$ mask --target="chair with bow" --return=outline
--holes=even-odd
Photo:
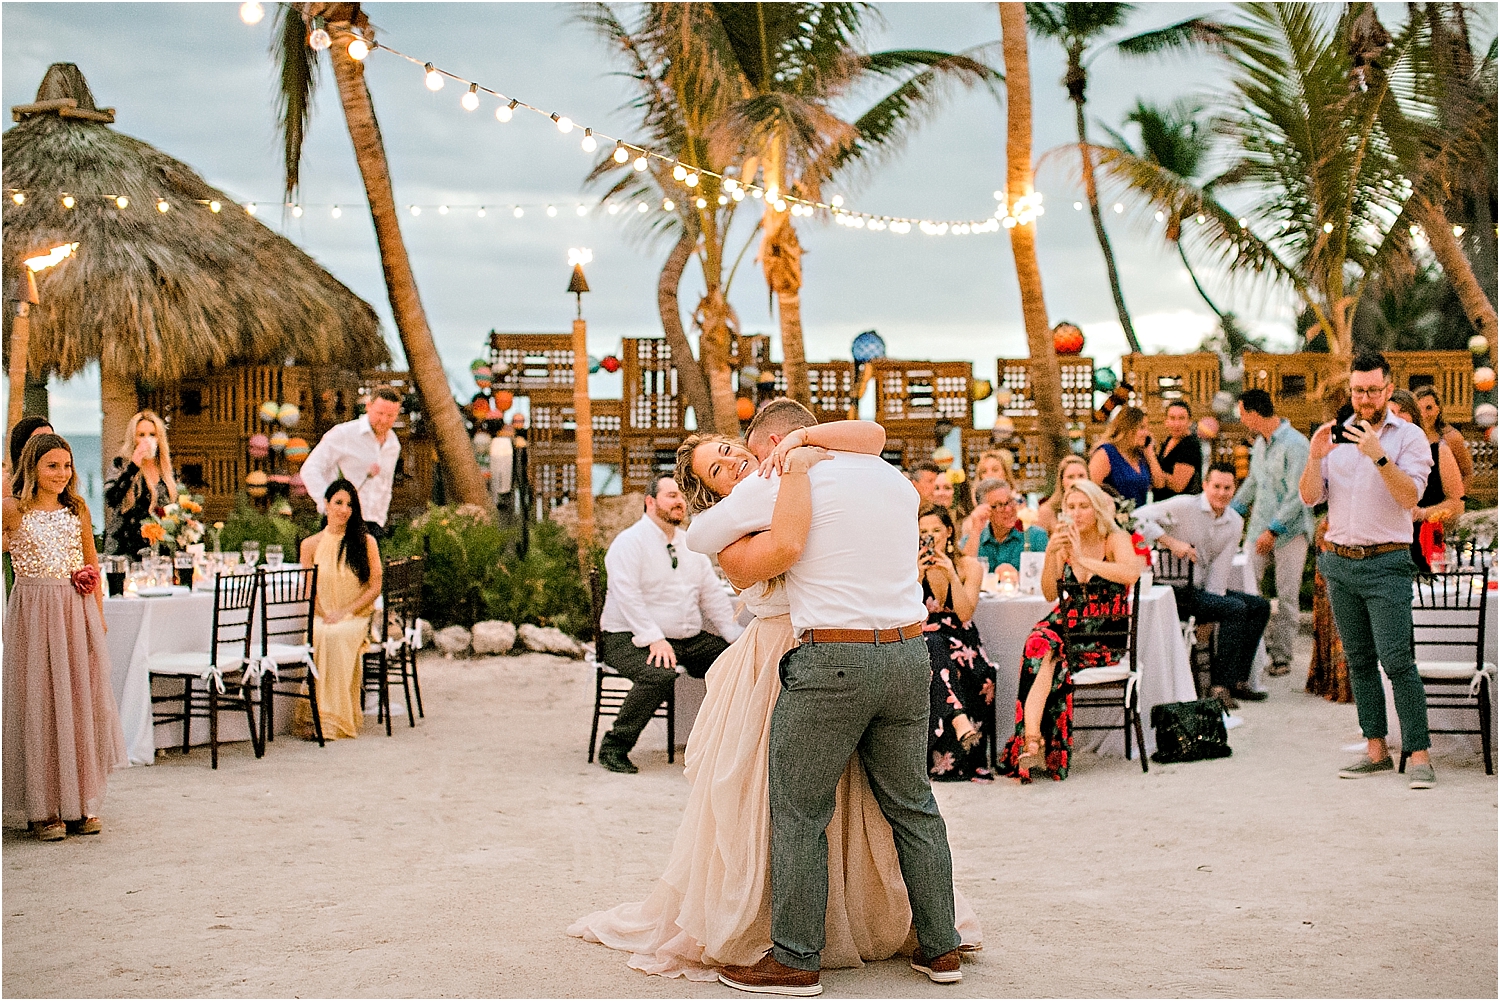
[[[1486,604],[1490,569],[1482,566],[1443,573],[1417,576],[1414,588],[1413,613],[1413,651],[1429,710],[1455,710],[1476,712],[1478,728],[1428,728],[1431,733],[1480,735],[1485,774],[1493,774],[1492,747],[1491,692],[1496,665],[1485,658],[1490,652],[1486,644]],[[1403,747],[1398,771],[1404,772],[1409,752]]]
[[[274,741],[274,709],[276,696],[309,701],[314,735],[320,747],[325,746],[317,700],[317,671],[312,645],[316,603],[318,568],[308,567],[256,568],[261,582],[259,608],[260,632],[257,660],[261,692],[261,745]]]
[[[1198,624],[1194,614],[1184,612],[1189,608],[1195,577],[1196,565],[1192,560],[1177,556],[1167,549],[1158,548],[1153,551],[1153,582],[1172,587],[1175,593],[1179,618],[1197,693],[1201,699],[1211,684],[1212,651],[1216,640],[1217,625],[1213,623]]]
[[[416,653],[421,644],[418,618],[420,613],[420,556],[386,561],[383,571],[381,606],[376,615],[373,645],[362,657],[362,690],[377,695],[377,722],[383,722],[388,736],[392,734],[389,690],[393,682],[399,682],[403,689],[409,726],[414,727],[418,710],[413,705]]]
[[[208,720],[211,764],[217,770],[219,751],[219,712],[244,710],[256,759],[263,756],[264,749],[256,719],[255,694],[259,686],[259,671],[251,652],[255,603],[259,588],[259,576],[250,574],[220,574],[215,580],[213,616],[207,651],[155,655],[148,659],[147,668],[151,680],[170,678],[182,681],[182,694],[152,694],[153,725],[181,723],[183,730],[182,752],[187,755],[191,747],[191,721],[196,718]],[[155,706],[179,703],[181,709],[156,711]]]
[[[596,652],[586,652],[585,661],[595,668],[595,703],[587,759],[590,764],[594,761],[601,717],[616,717],[633,683],[603,661]],[[601,634],[600,622],[604,604],[604,587],[598,567],[592,567],[589,572],[589,583],[594,634],[594,651],[598,650]],[[675,761],[675,684],[661,705],[657,707],[652,718],[665,718],[667,727],[667,750],[669,763]]]
[[[1143,773],[1149,770],[1139,705],[1139,675],[1137,661],[1137,638],[1140,589],[1139,579],[1126,593],[1121,594],[1116,584],[1096,577],[1085,583],[1067,579],[1058,583],[1064,657],[1072,672],[1074,714],[1082,710],[1119,710],[1121,722],[1104,724],[1080,724],[1074,720],[1073,731],[1122,729],[1126,758],[1130,757],[1132,730],[1137,740]],[[1100,649],[1108,651],[1117,660],[1077,669],[1072,666],[1101,660]]]

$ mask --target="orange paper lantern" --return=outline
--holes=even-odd
[[[741,421],[746,421],[750,420],[754,417],[755,411],[754,403],[751,399],[744,397],[739,397],[736,404],[737,418]]]
[[[1475,369],[1474,375],[1474,384],[1476,389],[1482,392],[1488,392],[1496,387],[1496,373],[1494,369],[1486,366]]]
[[[493,406],[501,415],[510,409],[514,401],[513,394],[507,390],[502,389],[494,391],[493,400]]]
[[[1054,346],[1057,354],[1063,356],[1070,356],[1079,354],[1082,350],[1084,345],[1084,335],[1080,328],[1071,323],[1064,322],[1058,324],[1054,329]]]

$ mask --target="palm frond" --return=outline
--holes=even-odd
[[[306,43],[307,28],[302,15],[293,5],[278,4],[270,49],[277,71],[278,87],[275,97],[275,110],[277,123],[283,142],[284,174],[284,191],[289,201],[300,186],[300,165],[303,147],[312,116],[313,101],[318,81],[318,54]]]
[[[1112,43],[1122,54],[1132,56],[1146,56],[1192,48],[1226,49],[1234,36],[1233,28],[1210,17],[1197,16],[1189,18],[1161,28],[1133,35]]]

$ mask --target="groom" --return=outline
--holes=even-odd
[[[878,803],[891,825],[919,944],[911,966],[939,984],[961,981],[950,855],[945,825],[932,793],[926,768],[931,668],[923,633],[926,611],[917,577],[917,495],[903,475],[879,457],[842,453],[811,469],[812,522],[800,560],[785,571],[791,622],[802,643],[780,662],[782,689],[772,715],[769,749],[773,950],[752,967],[725,967],[719,978],[725,985],[750,992],[797,996],[820,995],[820,954],[823,947],[828,885],[826,829],[833,815],[836,784],[857,749]],[[817,418],[793,400],[779,398],[762,409],[750,426],[747,445],[762,460],[780,443],[817,445]],[[751,475],[719,503],[715,523],[733,522],[736,537],[769,528],[779,479]],[[714,553],[725,544],[689,529],[688,545]]]

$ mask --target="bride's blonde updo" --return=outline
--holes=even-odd
[[[699,445],[710,442],[742,445],[741,439],[729,435],[710,433],[695,433],[688,436],[678,448],[676,455],[675,479],[686,500],[691,513],[696,513],[711,507],[721,499],[697,473],[693,466],[694,452]]]

